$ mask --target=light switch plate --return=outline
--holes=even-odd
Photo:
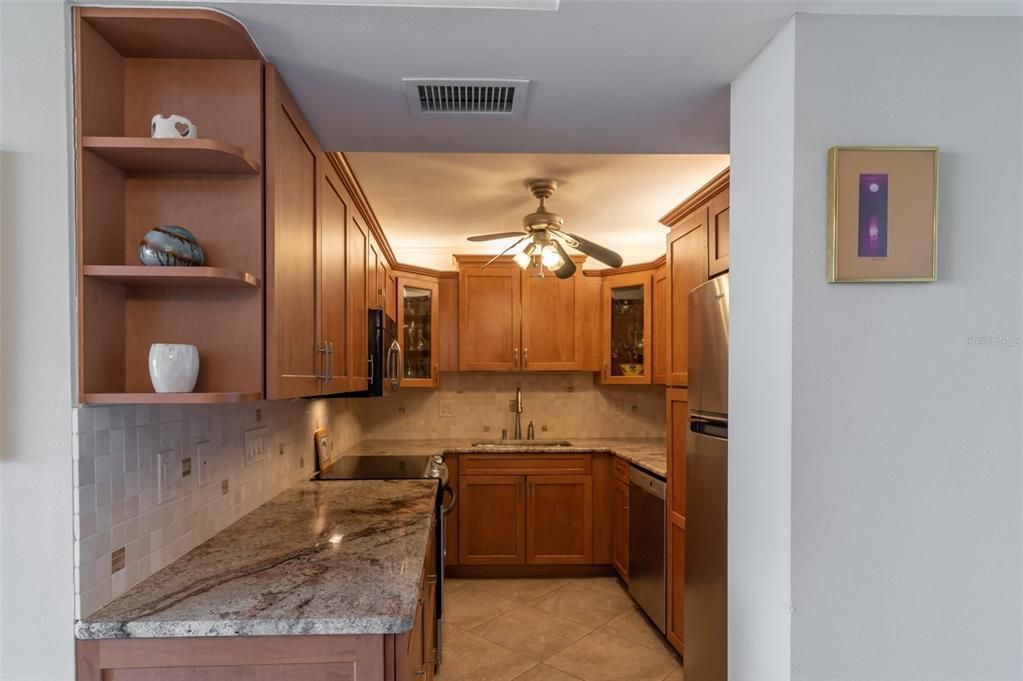
[[[176,451],[172,449],[168,449],[157,453],[158,498],[158,505],[170,500],[173,496],[176,481],[174,474]]]
[[[195,459],[197,463],[197,473],[198,485],[201,486],[210,481],[211,470],[210,451],[210,441],[201,441],[196,444]]]
[[[439,400],[439,417],[454,417],[454,400]]]
[[[245,466],[249,466],[265,458],[268,454],[268,427],[261,427],[245,431]]]

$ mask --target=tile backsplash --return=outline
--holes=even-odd
[[[144,405],[79,408],[74,411],[75,521],[75,570],[78,616],[87,616],[299,480],[311,476],[314,469],[313,430],[322,425],[329,427],[335,448],[345,448],[363,438],[352,400],[304,400],[214,406]],[[246,465],[244,453],[244,431],[267,426],[266,455]],[[166,499],[160,504],[158,461],[160,452],[167,452],[173,481]],[[207,466],[201,470],[196,445],[205,441]]]
[[[404,389],[383,399],[358,402],[355,407],[361,418],[363,435],[367,438],[400,439],[429,438],[500,438],[503,428],[512,436],[514,415],[509,408],[517,387],[522,387],[523,399],[522,432],[525,437],[528,421],[533,420],[537,438],[604,437],[646,438],[665,436],[665,388],[661,386],[605,386],[596,384],[592,373],[569,372],[512,374],[511,373],[441,373],[441,387],[435,390]]]

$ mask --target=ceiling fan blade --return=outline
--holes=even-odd
[[[617,253],[600,245],[573,234],[557,230],[556,234],[567,237],[566,241],[574,248],[610,267],[621,267],[623,263],[622,257]]]
[[[484,264],[481,269],[485,268],[510,251],[515,248],[524,241],[528,239],[532,235],[528,235],[523,236],[517,241],[505,249],[500,253],[496,255]]]
[[[468,237],[468,241],[475,242],[480,242],[500,239],[517,237],[521,237],[523,233],[521,230],[517,232],[506,232],[472,236]]]
[[[567,279],[572,277],[576,271],[576,266],[559,241],[555,240],[551,240],[562,259],[563,263],[558,269],[554,271],[555,276],[560,279]]]

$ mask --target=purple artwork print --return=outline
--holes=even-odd
[[[859,214],[858,237],[858,256],[870,258],[887,258],[888,232],[887,214],[888,210],[888,174],[875,173],[873,174],[860,174],[859,179]]]

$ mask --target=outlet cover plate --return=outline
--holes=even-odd
[[[196,444],[195,458],[197,470],[197,477],[198,485],[201,486],[210,481],[211,470],[210,451],[210,441],[201,441]]]
[[[169,449],[157,453],[158,497],[158,504],[161,504],[173,498],[176,479],[175,481],[174,471],[176,460],[176,451],[173,449]]]

